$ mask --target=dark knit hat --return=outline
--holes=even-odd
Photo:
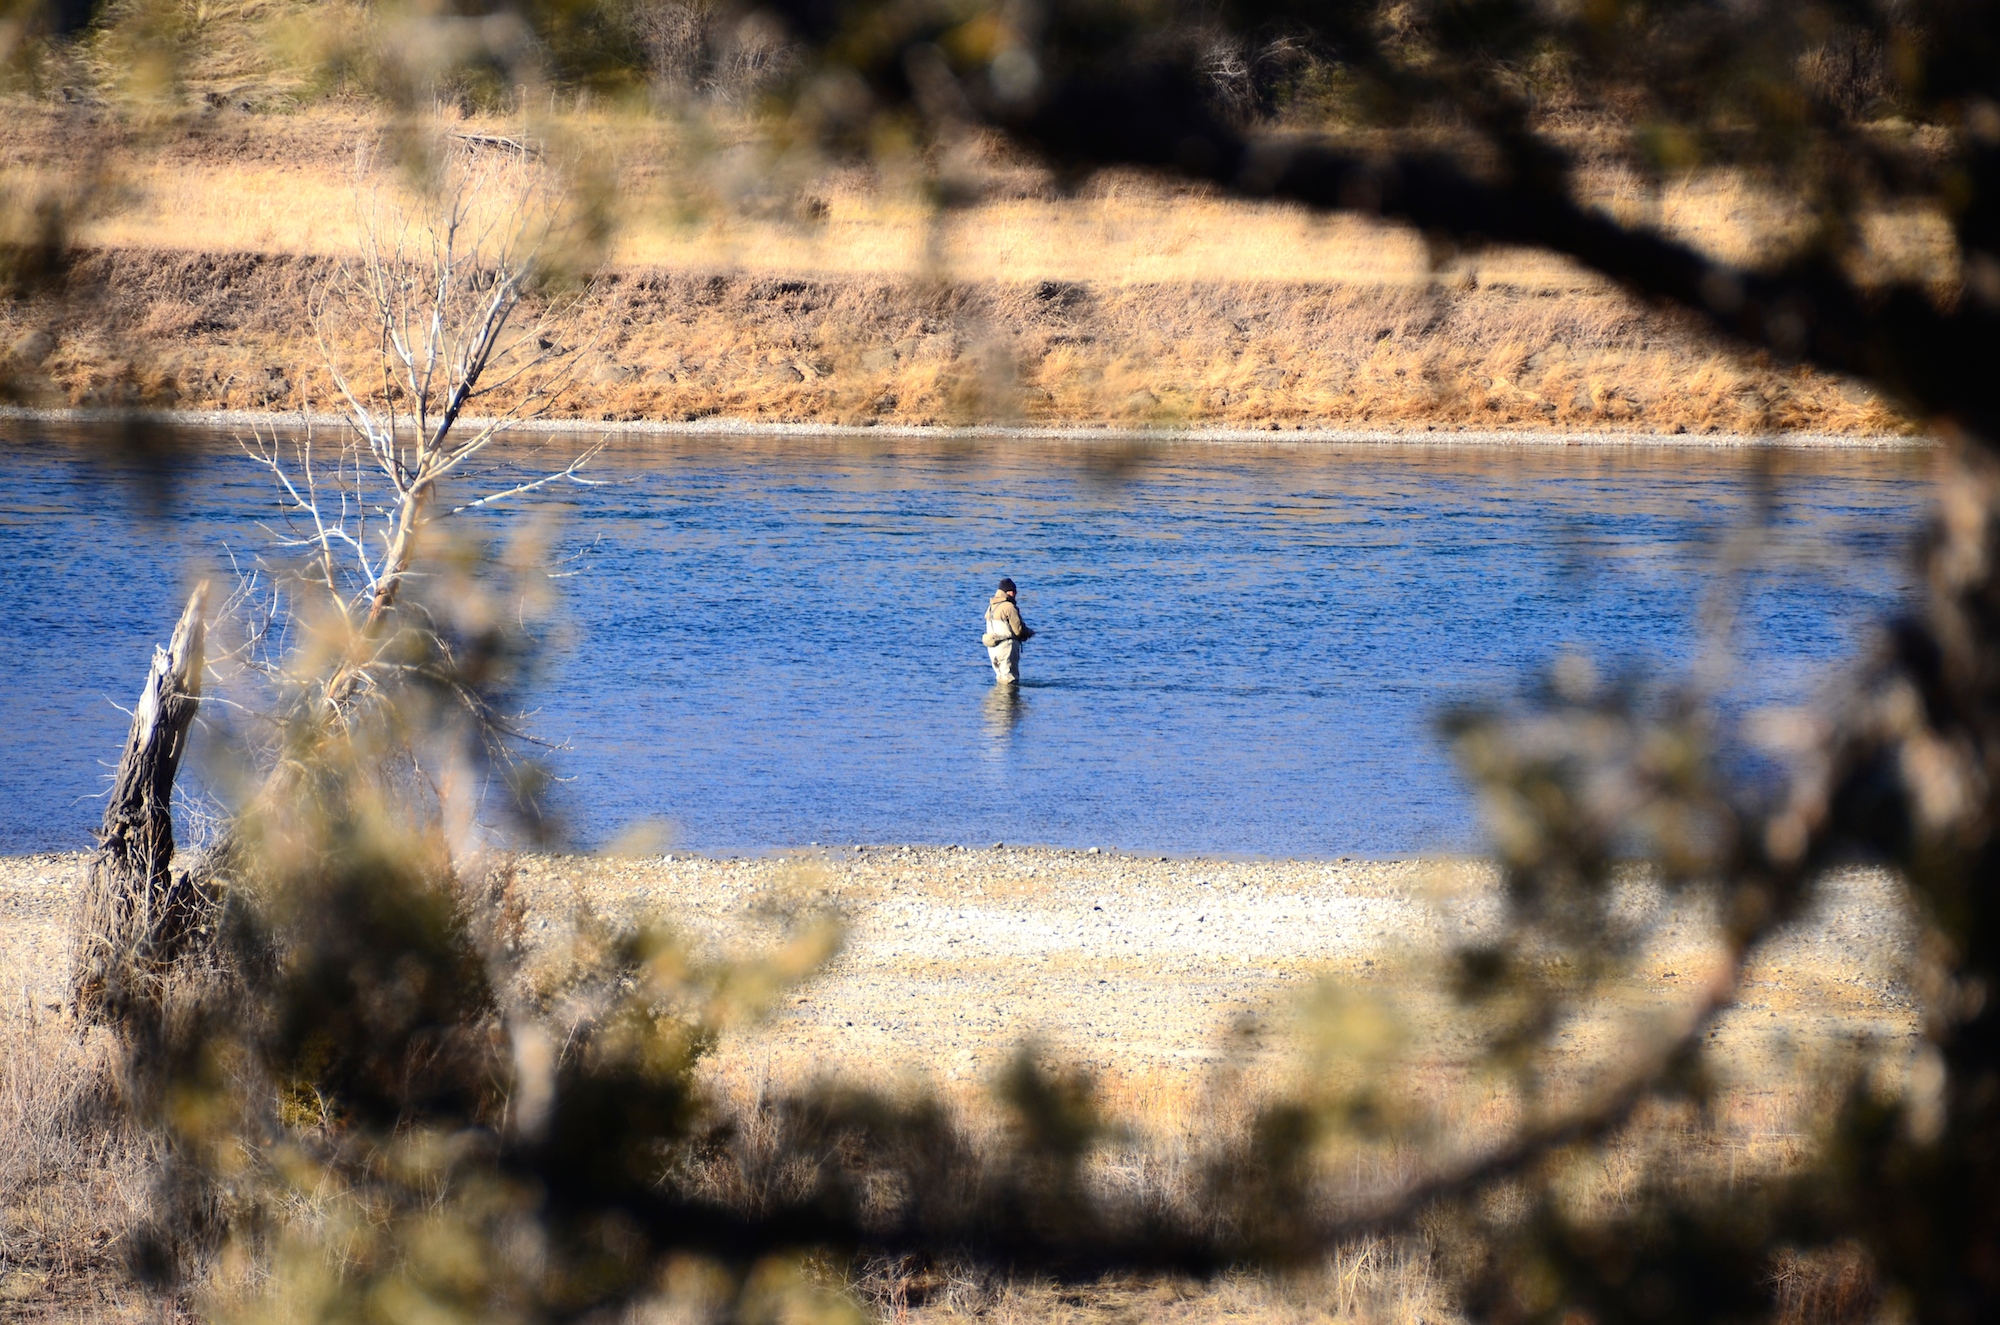
[[[1016,591],[1016,584],[1009,578],[1004,578],[999,581],[998,590],[1011,593]]]

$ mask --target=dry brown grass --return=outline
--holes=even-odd
[[[615,307],[616,325],[592,380],[565,408],[576,419],[742,418],[847,424],[999,422],[1253,427],[1540,428],[1744,433],[1897,431],[1905,422],[1867,390],[1817,374],[1721,353],[1691,324],[1641,305],[1562,259],[1515,250],[1436,256],[1408,230],[1110,175],[1067,197],[1034,172],[991,159],[984,201],[937,215],[895,182],[851,170],[790,181],[809,208],[741,189],[758,167],[745,133],[701,151],[675,127],[640,116],[574,114],[539,127],[592,170],[613,222],[597,314]],[[102,117],[78,128],[28,104],[0,132],[9,183],[32,191],[88,152],[114,183],[76,237],[97,250],[78,275],[82,299],[6,309],[4,344],[39,326],[58,337],[46,374],[50,403],[139,403],[231,408],[326,402],[300,310],[325,261],[353,253],[357,147],[384,141],[384,121],[336,106],[284,117],[219,112],[142,128]],[[1755,257],[1805,221],[1739,177],[1698,177],[1655,192],[1601,170],[1593,187],[1606,205],[1732,256]],[[1943,235],[1933,217],[1877,218],[1879,272],[1938,269]]]
[[[844,1274],[821,1266],[824,1285],[858,1299],[881,1321],[936,1323],[970,1320],[1067,1325],[1138,1320],[1178,1322],[1245,1321],[1260,1325],[1366,1321],[1374,1325],[1445,1325],[1462,1321],[1448,1281],[1449,1234],[1422,1226],[1396,1236],[1363,1238],[1334,1248],[1321,1261],[1283,1274],[1229,1273],[1207,1280],[1122,1275],[1078,1284],[1011,1277],[947,1261],[875,1260]],[[1687,1108],[1661,1107],[1644,1112],[1604,1153],[1569,1161],[1565,1177],[1572,1209],[1610,1216],[1634,1213],[1647,1196],[1646,1180],[1667,1173],[1686,1186],[1728,1189],[1795,1170],[1814,1153],[1814,1140],[1840,1099],[1831,1079],[1765,1059],[1720,1099],[1712,1119]],[[1197,1088],[1185,1074],[1122,1074],[1112,1071],[1096,1077],[1106,1113],[1136,1133],[1131,1143],[1111,1148],[1093,1167],[1093,1180],[1105,1189],[1175,1204],[1199,1201],[1203,1151],[1247,1131],[1259,1105],[1282,1085],[1278,1073],[1250,1072],[1223,1091]],[[710,1079],[737,1128],[732,1149],[709,1170],[712,1191],[732,1200],[782,1195],[785,1175],[763,1162],[782,1149],[771,1100],[808,1080],[803,1063],[721,1063]],[[1828,1254],[1788,1255],[1773,1270],[1773,1293],[1783,1325],[1836,1325],[1872,1319],[1878,1303],[1865,1260],[1851,1249]],[[1005,1123],[985,1100],[967,1089],[946,1090],[961,1123],[973,1137],[996,1136]],[[1356,1188],[1377,1187],[1417,1168],[1417,1155],[1403,1155],[1355,1173]],[[670,1294],[634,1321],[697,1319],[691,1304]],[[1479,1120],[1465,1140],[1474,1145],[1499,1138],[1505,1119],[1495,1112]],[[1425,1082],[1442,1093],[1464,1088],[1442,1071]]]
[[[128,1286],[122,1273],[125,1236],[145,1204],[150,1169],[145,1143],[113,1122],[114,1062],[108,1039],[101,1033],[80,1033],[68,1018],[18,995],[0,1013],[0,1315],[10,1320],[137,1320],[148,1309],[143,1294]]]
[[[858,277],[796,278],[659,271],[613,271],[570,334],[597,336],[609,308],[609,335],[559,415],[585,420],[742,418],[807,423],[1215,425],[1267,429],[1338,426],[1592,428],[1691,433],[1890,432],[1908,426],[1872,393],[1820,374],[1726,357],[1667,315],[1639,310],[1612,292],[1259,282],[1095,285],[1063,282],[954,284]],[[58,346],[44,366],[53,402],[252,409],[334,405],[301,311],[324,258],[123,250],[88,255],[71,288],[90,292],[65,317],[48,304],[14,305],[0,321],[0,338],[48,325]]]
[[[700,932],[725,943],[736,918],[762,914],[773,892],[791,889],[852,912],[857,926],[850,954],[766,1028],[734,1037],[708,1065],[708,1082],[740,1126],[736,1146],[709,1175],[718,1192],[751,1199],[786,1181],[769,1161],[783,1151],[771,1102],[831,1074],[891,1090],[904,1079],[938,1088],[972,1136],[995,1136],[1007,1124],[982,1089],[1005,1049],[970,1074],[950,1069],[967,1037],[994,1040],[1039,1023],[1050,1065],[1089,1061],[1103,1108],[1134,1136],[1100,1155],[1092,1175],[1104,1187],[1172,1204],[1200,1202],[1200,1157],[1218,1143],[1245,1136],[1260,1105],[1349,1077],[1369,1054],[1365,1024],[1313,1049],[1325,1017],[1297,1012],[1299,993],[1321,988],[1388,1014],[1393,1051],[1376,1066],[1411,1119],[1428,1112],[1444,1141],[1334,1146],[1323,1156],[1333,1191],[1380,1191],[1455,1148],[1481,1150],[1519,1122],[1519,1101],[1478,1065],[1466,1015],[1419,952],[1389,944],[1299,967],[1268,955],[1245,972],[1234,949],[1211,952],[1199,968],[1169,943],[1140,963],[1110,963],[1081,939],[1064,938],[1013,985],[988,978],[994,958],[968,939],[949,968],[911,935],[986,912],[1016,921],[1051,914],[1066,935],[1064,896],[1103,897],[1111,910],[1118,874],[1161,909],[1195,886],[1185,875],[1229,872],[1215,863],[1101,864],[1061,852],[885,851],[839,863],[550,861],[533,866],[530,896],[580,895],[613,907],[706,904]],[[1657,1177],[1726,1191],[1809,1163],[1845,1088],[1857,1036],[1885,1044],[1883,1089],[1893,1089],[1916,1018],[1896,975],[1899,921],[1880,877],[1861,873],[1835,881],[1833,912],[1859,917],[1777,943],[1746,975],[1742,1002],[1716,1028],[1709,1053],[1720,1091],[1709,1113],[1667,1105],[1644,1112],[1606,1152],[1567,1161],[1564,1190],[1581,1211],[1631,1212]],[[1427,1228],[1407,1236],[1346,1246],[1294,1277],[1237,1276],[1201,1283],[1126,1278],[1078,1286],[996,1280],[950,1264],[873,1264],[850,1286],[886,1320],[1456,1321],[1441,1260],[1450,1250]],[[1653,1020],[1684,1006],[1710,979],[1717,952],[1704,939],[1712,922],[1696,909],[1665,924],[1660,945],[1591,1012],[1568,1025],[1550,1070],[1574,1096]],[[1434,867],[1354,866],[1330,884],[1322,869],[1241,867],[1241,878],[1265,898],[1373,897],[1476,895],[1491,878],[1442,861]],[[1865,1265],[1841,1256],[1788,1259],[1772,1273],[1783,1320],[1802,1324],[1867,1319],[1875,1304]],[[1166,984],[1203,991],[1172,1009],[1166,1046],[1140,1009],[1169,999]],[[1186,1052],[1231,1041],[1230,1021],[1246,1005],[1266,1029],[1217,1056]],[[866,926],[870,908],[899,905],[909,927]],[[1869,941],[1854,943],[1838,925],[1866,923]],[[1114,1044],[1086,1036],[1112,1023]],[[1146,962],[1174,968],[1163,979]]]
[[[1318,216],[1298,206],[1238,200],[1131,172],[1107,171],[1070,192],[993,146],[952,163],[973,200],[941,212],[923,200],[911,179],[858,168],[813,168],[762,153],[754,125],[724,121],[694,131],[678,122],[635,113],[572,111],[520,121],[468,117],[443,108],[420,131],[527,137],[546,143],[610,209],[612,266],[818,277],[856,275],[1011,282],[1057,280],[1096,284],[1265,281],[1424,286],[1436,279],[1564,293],[1605,283],[1563,258],[1519,248],[1440,256],[1408,228],[1348,216]],[[0,129],[0,178],[25,187],[94,159],[117,185],[77,234],[87,246],[222,253],[347,254],[357,251],[352,202],[358,162],[391,162],[410,130],[360,106],[327,102],[293,115],[242,114],[226,107],[147,122],[106,110],[79,120],[41,102],[12,100]],[[1595,161],[1579,175],[1585,197],[1627,222],[1652,226],[1734,262],[1755,262],[1815,224],[1809,209],[1738,172],[1710,171],[1656,184]],[[1870,275],[1949,270],[1950,226],[1939,215],[1883,211],[1867,217]]]

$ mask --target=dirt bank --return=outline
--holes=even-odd
[[[863,274],[798,277],[629,268],[604,275],[583,310],[556,333],[598,348],[557,415],[582,420],[744,419],[827,424],[1120,424],[1271,429],[1413,426],[1746,434],[1786,432],[1880,434],[1906,426],[1870,392],[1819,374],[1722,356],[1674,316],[1638,307],[1615,290],[1249,281],[937,281]],[[107,249],[83,255],[62,292],[0,306],[0,346],[34,346],[26,398],[49,405],[148,405],[198,409],[260,409],[334,405],[304,314],[307,296],[337,258],[309,255]]]
[[[1551,254],[1508,248],[1445,253],[1405,226],[1245,200],[1128,171],[1063,182],[993,142],[966,157],[950,209],[878,170],[833,163],[744,192],[763,140],[753,122],[721,122],[695,135],[660,117],[573,111],[536,130],[601,204],[603,278],[560,337],[601,346],[565,413],[576,419],[748,419],[824,424],[1121,424],[1274,429],[1412,426],[1744,434],[1897,432],[1907,424],[1866,389],[1811,372],[1719,351],[1704,331]],[[358,252],[358,200],[403,178],[386,168],[413,130],[451,138],[525,132],[517,125],[440,116],[416,126],[360,105],[328,103],[284,114],[245,111],[234,94],[162,117],[12,97],[0,119],[0,175],[16,197],[61,203],[80,257],[62,288],[0,302],[0,352],[29,373],[26,404],[255,409],[331,401],[305,317],[306,297],[332,264]],[[1814,223],[1800,205],[1737,173],[1709,172],[1646,186],[1599,163],[1578,177],[1591,202],[1735,262],[1760,263]],[[1950,247],[1940,218],[1901,217],[1870,231],[1881,277],[1936,267]],[[87,207],[71,194],[93,180]]]

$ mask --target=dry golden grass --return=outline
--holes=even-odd
[[[857,275],[968,281],[1076,281],[1096,284],[1267,281],[1424,287],[1437,280],[1568,294],[1606,284],[1562,257],[1506,248],[1440,257],[1409,229],[1350,216],[1319,217],[1301,207],[1236,200],[1128,172],[1105,172],[1072,194],[992,149],[954,163],[975,200],[943,212],[923,201],[913,181],[855,168],[812,171],[761,152],[753,125],[726,122],[705,133],[641,113],[572,111],[523,123],[442,111],[421,130],[545,140],[610,207],[612,266],[820,277]],[[244,253],[341,255],[356,252],[353,197],[358,165],[388,161],[408,133],[378,114],[333,102],[289,115],[250,115],[224,108],[143,125],[103,115],[79,127],[43,104],[14,102],[0,133],[0,179],[26,192],[77,166],[79,144],[87,144],[117,187],[76,236],[93,247]],[[1735,172],[1705,172],[1654,186],[1605,165],[1581,172],[1586,197],[1627,222],[1648,225],[1732,261],[1754,262],[1814,224],[1807,209]],[[1944,268],[1950,237],[1944,217],[1885,212],[1868,219],[1874,274]]]
[[[997,159],[984,162],[985,200],[939,215],[894,181],[853,171],[799,178],[772,196],[741,191],[758,164],[745,134],[700,152],[674,125],[638,116],[575,114],[538,127],[589,168],[612,221],[601,292],[572,334],[583,339],[608,310],[614,321],[591,379],[564,407],[576,419],[748,418],[805,423],[1004,423],[1252,427],[1536,428],[1745,433],[1903,431],[1905,422],[1867,390],[1820,375],[1721,353],[1690,323],[1640,305],[1572,264],[1545,254],[1506,250],[1439,256],[1403,228],[1228,200],[1131,176],[1106,175],[1075,196],[1059,196],[1041,176]],[[355,252],[356,157],[381,158],[385,121],[338,107],[279,117],[223,111],[141,129],[108,120],[78,129],[29,104],[0,131],[7,182],[29,192],[54,182],[86,149],[112,183],[76,237],[98,250],[80,273],[81,300],[6,308],[0,338],[51,330],[59,347],[46,366],[49,403],[245,408],[329,403],[300,311],[325,262]],[[1695,177],[1654,194],[1600,170],[1603,203],[1726,254],[1752,258],[1804,221],[1739,177]],[[1880,273],[1936,268],[1943,234],[1932,217],[1883,217],[1877,225]]]
[[[122,1274],[125,1233],[144,1209],[151,1162],[145,1143],[110,1121],[115,1078],[112,1049],[103,1033],[81,1034],[68,1019],[16,994],[0,1012],[0,1316],[10,1320],[137,1320],[148,1311],[145,1295],[129,1285]]]
[[[1137,425],[1250,427],[1510,427],[1712,433],[1901,431],[1908,425],[1870,392],[1824,375],[1723,356],[1669,317],[1636,309],[1615,293],[1266,282],[1095,285],[1067,282],[958,284],[852,277],[803,279],[661,271],[613,271],[564,334],[597,341],[592,364],[556,415],[580,420],[741,418],[806,423]],[[50,402],[256,409],[335,405],[301,309],[326,260],[304,257],[114,250],[88,256],[76,270],[70,304],[16,304],[0,316],[0,338],[46,326],[58,345],[44,365]]]

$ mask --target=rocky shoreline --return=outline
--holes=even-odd
[[[821,973],[789,992],[766,1022],[739,1034],[722,1056],[771,1076],[915,1074],[936,1081],[984,1080],[1031,1041],[1053,1058],[1132,1078],[1199,1074],[1232,1055],[1246,1026],[1282,1026],[1300,994],[1324,980],[1370,989],[1401,1003],[1417,1022],[1442,1024],[1449,1010],[1402,975],[1498,918],[1496,877],[1487,863],[1450,860],[1214,860],[1007,847],[875,846],[742,857],[523,855],[512,862],[531,950],[559,949],[584,907],[611,921],[666,923],[708,956],[758,955],[790,927],[830,916],[844,929],[843,947]],[[1755,1046],[1914,1036],[1918,1013],[1907,984],[1915,931],[1897,886],[1881,872],[1852,870],[1828,881],[1822,913],[1769,946],[1722,1034]],[[69,918],[87,858],[79,853],[0,857],[0,999],[59,1007],[67,962]],[[1697,996],[1715,952],[1699,909],[1661,914],[1657,944],[1638,962],[1632,1006],[1666,1011]],[[1578,1031],[1578,1054],[1604,1048],[1616,1028]]]
[[[1128,445],[1140,443],[1239,445],[1486,447],[1664,447],[1709,450],[1743,449],[1900,451],[1933,447],[1936,439],[1922,433],[1716,432],[1659,432],[1617,427],[1537,428],[1469,428],[1463,425],[1391,424],[1376,428],[1306,426],[1298,423],[1257,428],[1205,426],[1123,426],[1113,423],[1050,426],[800,422],[715,416],[696,420],[541,418],[512,421],[508,430],[526,434],[587,433],[593,436],[828,437],[925,438],[935,440],[1045,441]],[[144,423],[174,428],[220,430],[342,425],[348,417],[335,413],[244,409],[161,409],[82,406],[59,408],[0,405],[0,421],[42,423],[66,428]],[[468,415],[463,422],[474,427],[489,420]]]

